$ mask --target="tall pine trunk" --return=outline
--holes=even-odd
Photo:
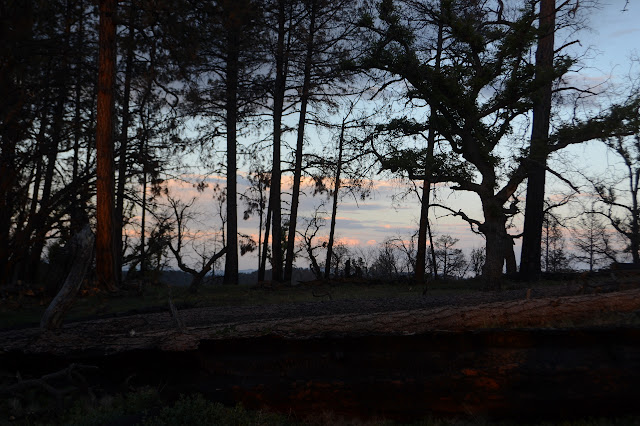
[[[306,115],[310,95],[311,81],[311,71],[314,46],[314,38],[316,21],[317,5],[317,0],[312,0],[311,11],[304,67],[302,92],[296,145],[291,207],[285,264],[284,281],[291,281],[295,248],[295,242],[298,208],[301,183],[302,165],[302,160]]]
[[[274,94],[273,127],[273,162],[271,180],[269,205],[271,210],[272,242],[272,281],[281,281],[283,275],[282,266],[283,262],[282,255],[282,227],[281,198],[281,153],[282,119],[286,86],[287,52],[285,48],[285,22],[286,18],[285,9],[285,0],[279,0],[278,5],[278,34],[276,50],[276,70]],[[268,239],[268,231],[265,240],[265,249],[262,255],[266,261],[266,243]],[[264,280],[264,271],[267,262],[263,261],[263,272],[262,277]]]
[[[147,160],[146,133],[146,128],[143,132],[144,134],[141,141],[141,154],[143,170],[142,177],[141,209],[141,219],[140,242],[140,270],[143,280],[147,271],[147,264],[146,257],[147,259],[146,244],[146,223],[147,201],[147,197],[148,175],[147,171],[148,167]]]
[[[520,267],[520,276],[530,281],[539,279],[541,271],[541,241],[544,205],[547,152],[547,146],[550,118],[552,91],[552,81],[554,49],[555,21],[555,0],[541,0],[540,7],[539,28],[540,32],[536,54],[536,81],[540,86],[534,97],[532,132],[529,159],[529,165],[522,249]]]
[[[72,168],[72,185],[80,191],[78,187],[79,179],[80,146],[81,132],[81,113],[82,107],[81,103],[82,97],[82,74],[83,66],[82,47],[84,44],[84,2],[80,1],[79,7],[80,13],[78,25],[76,44],[76,65],[75,76],[74,111],[73,130],[74,138]],[[87,220],[86,215],[83,209],[81,200],[78,197],[82,194],[77,193],[73,195],[73,203],[70,216],[72,234],[79,231]]]
[[[120,281],[122,277],[123,255],[123,240],[122,236],[124,223],[124,217],[123,217],[127,168],[128,132],[131,112],[129,111],[131,84],[133,69],[133,49],[135,34],[135,7],[132,3],[130,7],[128,21],[129,31],[126,42],[126,53],[122,113],[122,118],[119,153],[117,190],[116,195],[117,202],[116,207],[116,220],[115,233],[114,237],[116,241],[116,270]]]
[[[239,275],[238,258],[238,246],[237,229],[238,225],[237,210],[237,111],[238,103],[239,45],[240,34],[238,28],[232,27],[228,30],[227,37],[226,90],[226,110],[227,174],[227,196],[226,203],[227,221],[225,267],[223,284],[238,284]]]
[[[111,291],[116,289],[117,277],[115,265],[115,255],[116,249],[113,238],[114,220],[114,187],[113,142],[114,88],[116,68],[116,28],[115,19],[117,0],[100,0],[98,88],[96,123],[97,179],[97,202],[96,269],[99,285]]]
[[[333,198],[331,218],[329,238],[327,245],[327,252],[325,265],[324,278],[329,280],[331,267],[331,258],[333,249],[338,202],[339,198],[339,191],[341,183],[340,179],[342,168],[342,161],[344,141],[345,123],[343,119],[339,140],[338,160],[336,166],[336,173],[333,192]]]

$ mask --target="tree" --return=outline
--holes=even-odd
[[[417,256],[416,239],[417,233],[415,233],[407,240],[400,237],[389,239],[388,242],[395,248],[397,252],[401,253],[404,257],[402,262],[398,258],[399,267],[398,269],[403,273],[410,275],[415,274],[416,265],[417,261],[416,256]]]
[[[263,95],[262,88],[264,61],[262,51],[263,42],[262,19],[263,10],[260,3],[253,0],[234,1],[230,0],[221,0],[216,2],[199,4],[201,9],[196,15],[196,24],[200,35],[198,56],[200,60],[191,70],[190,88],[187,93],[191,114],[208,119],[202,128],[204,139],[210,141],[224,135],[226,148],[226,161],[222,164],[226,170],[227,198],[227,234],[227,252],[225,256],[225,267],[224,284],[238,284],[238,216],[237,212],[238,124],[249,120],[253,112],[257,107],[256,100]]]
[[[420,213],[415,274],[415,280],[420,283],[424,281],[426,268],[426,255],[427,237],[429,237],[431,252],[431,261],[435,266],[436,260],[433,238],[431,236],[431,232],[429,220],[429,211],[431,180],[426,173],[422,185],[422,193],[420,199],[421,208]],[[443,45],[443,27],[442,22],[438,22],[438,28],[434,68],[437,73],[440,70]],[[429,129],[425,162],[428,163],[433,162],[436,137],[434,129]],[[430,118],[432,122],[436,117],[435,113],[436,108],[431,107]],[[437,268],[433,268],[434,277],[437,277]]]
[[[264,242],[266,245],[268,238],[268,224],[265,224],[265,218],[269,213],[267,209],[268,205],[268,199],[267,192],[271,179],[270,174],[260,170],[261,166],[257,166],[258,170],[249,173],[247,177],[249,184],[246,191],[241,196],[245,202],[246,208],[244,212],[243,219],[248,220],[253,214],[257,212],[259,220],[258,229],[258,239],[257,243],[258,253],[258,259],[259,281],[264,280],[264,266],[262,262],[263,240],[263,229],[267,228],[265,233]]]
[[[562,227],[558,217],[547,210],[544,217],[542,239],[542,245],[543,249],[541,254],[545,272],[561,272],[567,270],[569,266],[569,259],[565,247],[565,240],[562,231]]]
[[[471,252],[469,261],[471,269],[473,272],[475,277],[481,276],[485,260],[485,253],[484,248],[474,248]]]
[[[464,211],[452,212],[468,222],[473,229],[483,234],[486,241],[486,260],[482,274],[489,287],[499,288],[505,259],[513,259],[513,238],[506,230],[508,219],[519,212],[514,194],[528,174],[528,163],[523,156],[504,158],[498,146],[513,132],[515,119],[529,112],[532,106],[532,98],[541,83],[535,80],[535,66],[528,62],[528,52],[538,37],[534,24],[538,15],[532,2],[512,12],[513,19],[506,19],[503,8],[493,9],[486,3],[443,2],[438,9],[425,2],[403,2],[404,8],[400,9],[390,0],[379,2],[377,20],[370,14],[363,17],[360,24],[366,28],[371,39],[368,57],[360,63],[361,68],[381,70],[385,75],[395,75],[408,85],[404,96],[411,100],[421,99],[435,111],[435,119],[428,123],[448,146],[443,155],[425,164],[421,150],[391,147],[379,159],[385,169],[406,171],[411,179],[430,178],[432,182],[453,183],[453,189],[475,193],[480,200],[484,218],[480,220],[470,217]],[[593,117],[558,126],[542,151],[545,157],[572,144],[600,138],[604,135],[629,134],[638,124],[638,98],[632,98]],[[447,45],[444,49],[440,71],[434,68],[432,50],[420,35],[425,34],[426,21],[409,16],[428,16],[432,22],[442,22]],[[555,63],[552,79],[564,75],[573,62],[565,57]],[[508,272],[514,272],[515,262],[508,261]]]
[[[282,123],[291,49],[289,41],[291,37],[291,25],[287,26],[287,22],[291,23],[294,2],[286,0],[276,0],[270,9],[274,9],[275,19],[273,19],[277,24],[275,46],[272,50],[275,62],[275,71],[274,84],[272,96],[273,100],[273,109],[272,113],[273,121],[273,152],[270,188],[270,196],[267,217],[267,227],[264,246],[262,253],[262,264],[259,270],[259,282],[264,279],[268,244],[269,222],[273,228],[272,237],[272,281],[282,281],[282,226],[281,203],[281,161]]]
[[[171,218],[172,226],[175,237],[169,240],[168,246],[175,258],[179,268],[184,272],[188,273],[193,277],[189,287],[190,293],[197,293],[201,286],[203,280],[207,274],[211,272],[213,267],[218,259],[225,255],[227,250],[223,240],[222,248],[212,255],[206,255],[206,250],[203,250],[202,263],[201,267],[197,269],[188,265],[185,260],[184,251],[190,232],[189,227],[189,223],[193,218],[189,211],[196,199],[194,197],[190,202],[186,203],[167,195],[172,217]],[[224,229],[223,227],[222,232],[224,235]],[[224,221],[221,225],[224,227]]]
[[[339,64],[346,53],[343,45],[352,28],[342,16],[349,8],[350,2],[342,0],[330,2],[326,0],[310,0],[302,3],[305,7],[307,17],[305,26],[299,29],[300,42],[304,47],[303,60],[299,66],[301,72],[302,80],[299,90],[300,96],[299,102],[300,106],[293,167],[294,171],[287,246],[284,275],[285,282],[290,280],[292,271],[298,210],[302,177],[302,164],[308,109],[315,96],[316,101],[322,100],[329,103],[335,103],[335,98],[338,94],[335,88],[340,80],[345,80],[348,76],[348,72],[340,68]]]
[[[118,177],[116,192],[116,204],[115,208],[116,228],[116,243],[117,247],[116,268],[119,280],[121,280],[124,253],[122,236],[124,224],[124,220],[125,188],[128,162],[127,161],[128,135],[130,123],[130,107],[131,89],[133,69],[136,11],[132,1],[129,6],[128,17],[128,32],[125,44],[126,50],[124,85],[122,99],[122,115],[120,144],[119,148]]]
[[[334,246],[334,249],[332,253],[332,257],[331,261],[333,274],[336,278],[344,272],[344,267],[341,265],[346,264],[346,261],[352,257],[351,252],[348,246],[339,240]]]
[[[603,221],[596,213],[590,212],[586,212],[579,217],[577,222],[571,229],[572,239],[571,237],[572,244],[575,248],[572,258],[576,261],[583,264],[587,264],[591,273],[597,267],[611,261],[616,262],[617,260],[613,248],[610,233]]]
[[[637,161],[640,157],[640,133],[631,136],[608,138],[604,139],[605,146],[620,159],[622,172],[613,171],[599,178],[588,178],[595,193],[598,205],[591,212],[605,218],[613,228],[626,242],[625,252],[630,253],[633,263],[640,263],[640,165]]]
[[[356,199],[365,199],[371,188],[372,183],[367,178],[370,171],[370,164],[366,163],[371,151],[366,146],[366,131],[370,118],[377,113],[353,116],[362,97],[346,101],[347,110],[339,125],[332,125],[328,123],[321,123],[325,127],[329,127],[337,133],[335,137],[336,143],[335,152],[331,152],[332,146],[327,144],[327,149],[319,156],[310,155],[312,162],[317,162],[320,169],[321,178],[316,179],[316,191],[320,192],[326,189],[328,195],[331,199],[331,208],[330,225],[325,264],[324,278],[329,279],[335,237],[338,205],[342,197],[349,195]],[[330,180],[326,185],[325,180]]]
[[[114,184],[113,180],[114,170],[113,159],[114,141],[113,137],[114,127],[114,92],[116,65],[116,30],[115,17],[117,0],[100,0],[100,30],[99,53],[98,89],[96,123],[97,175],[97,204],[96,271],[100,285],[111,291],[116,289],[117,277],[115,260],[116,248],[113,229],[114,213]]]
[[[532,8],[524,9],[513,22],[490,19],[493,12],[479,5],[468,7],[448,1],[436,9],[422,3],[413,3],[407,8],[414,13],[421,13],[442,24],[443,37],[450,39],[438,68],[432,63],[422,61],[421,49],[429,51],[429,46],[423,47],[417,43],[414,32],[400,23],[400,15],[391,1],[380,2],[378,11],[383,31],[370,20],[364,22],[365,26],[381,34],[371,48],[372,54],[364,66],[383,70],[399,76],[410,84],[406,96],[422,98],[433,109],[435,114],[429,124],[449,145],[449,152],[426,163],[421,152],[411,154],[404,150],[395,149],[382,161],[383,167],[408,170],[410,179],[429,179],[433,182],[454,182],[457,189],[474,192],[480,197],[485,221],[475,220],[458,211],[461,216],[485,236],[487,257],[484,276],[494,286],[499,286],[506,249],[511,250],[511,239],[506,231],[507,216],[516,212],[514,203],[508,210],[504,207],[523,178],[515,175],[501,188],[496,190],[500,177],[496,168],[499,160],[495,150],[503,136],[510,132],[511,121],[528,110],[528,96],[533,73],[523,60],[532,42],[531,27],[535,14]],[[481,93],[487,85],[492,85],[492,95],[487,102]],[[481,176],[481,181],[476,184],[471,167]],[[408,159],[415,159],[407,168]]]
[[[535,68],[535,82],[539,87],[533,97],[533,120],[528,162],[529,164],[522,249],[520,267],[520,275],[529,280],[539,279],[540,269],[541,236],[544,217],[545,180],[547,165],[547,147],[551,114],[552,87],[554,72],[554,44],[556,9],[555,0],[541,0],[540,4],[538,33]]]
[[[95,114],[95,97],[96,75],[93,26],[96,22],[92,21],[94,5],[85,5],[82,0],[40,2],[9,2],[0,6],[2,18],[0,37],[2,44],[0,71],[0,87],[4,95],[0,103],[0,175],[0,202],[2,209],[0,216],[0,235],[4,243],[0,251],[0,285],[12,281],[34,283],[43,264],[41,257],[45,246],[53,239],[69,240],[87,221],[86,205],[90,202],[92,193],[88,188],[92,185],[95,175],[92,152],[87,149],[96,136],[90,116]],[[84,168],[79,155],[82,149],[87,153]],[[91,43],[83,43],[88,38]]]
[[[468,269],[468,264],[461,249],[453,247],[459,242],[459,239],[451,237],[450,235],[441,235],[435,239],[434,243],[437,263],[437,268],[444,279],[451,278],[462,278]]]
[[[326,213],[322,211],[325,205],[321,204],[315,209],[314,215],[311,217],[303,219],[304,231],[298,231],[298,233],[302,238],[300,243],[301,249],[305,251],[310,263],[310,268],[317,280],[323,278],[323,273],[321,269],[321,264],[318,263],[318,258],[316,251],[323,248],[326,248],[327,242],[317,238],[318,232],[325,226],[326,222],[323,216]]]
[[[396,278],[399,274],[397,252],[396,254],[397,249],[391,240],[387,240],[379,246],[376,258],[373,261],[369,269],[370,275],[377,278],[390,279]]]

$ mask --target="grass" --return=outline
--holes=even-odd
[[[147,285],[142,293],[135,291],[123,291],[115,296],[92,289],[83,289],[65,318],[65,322],[130,313],[140,313],[167,310],[170,296],[178,309],[215,306],[240,306],[289,304],[289,303],[344,299],[415,298],[423,296],[424,285],[417,285],[407,280],[401,280],[393,282],[379,281],[352,280],[348,282],[342,281],[333,281],[329,283],[318,282],[286,286],[269,287],[254,285],[225,286],[220,284],[203,286],[197,294],[191,294],[186,286],[168,286],[164,284]],[[0,329],[38,325],[40,319],[50,300],[43,296],[43,289],[26,288],[0,301]],[[615,324],[636,325],[640,324],[640,316],[636,313],[616,313],[604,312],[577,324],[557,318],[545,327],[601,326]],[[467,294],[482,289],[482,282],[472,279],[465,280],[435,281],[429,284],[428,295],[433,296]],[[536,287],[564,286],[567,282],[545,280],[535,283]],[[502,288],[509,289],[523,288],[524,283],[508,282]]]
[[[89,426],[122,424],[148,426],[190,425],[287,426],[301,425],[306,426],[334,425],[387,426],[405,425],[426,426],[486,426],[490,425],[505,426],[522,423],[507,421],[494,422],[485,418],[446,418],[428,417],[409,423],[399,423],[386,419],[369,419],[363,420],[345,418],[332,412],[324,412],[302,415],[291,412],[285,414],[259,410],[248,410],[240,405],[228,407],[218,403],[209,401],[199,394],[182,395],[175,401],[164,401],[159,391],[150,387],[145,387],[122,394],[104,395],[98,398],[75,397],[69,407],[61,411],[39,406],[22,407],[14,401],[8,399],[0,404],[1,411],[0,424],[6,423],[18,425],[66,425]],[[557,425],[568,426],[616,426],[640,424],[638,417],[619,417],[615,418],[591,418],[529,423],[530,425],[545,426]]]
[[[241,406],[229,407],[209,401],[198,395],[187,395],[172,401],[163,400],[160,389],[146,387],[122,394],[104,395],[93,399],[86,396],[70,395],[65,401],[65,409],[59,412],[49,397],[35,394],[25,399],[7,398],[0,401],[0,424],[49,425],[61,424],[72,425],[132,424],[147,425],[209,424],[232,425],[387,425],[392,426],[401,424],[385,419],[372,419],[364,421],[345,419],[332,412],[324,412],[301,416],[292,413],[280,414],[257,410],[247,410]],[[206,286],[196,295],[189,293],[187,287],[148,286],[142,295],[124,292],[116,297],[100,292],[88,292],[79,296],[66,321],[90,317],[156,309],[167,310],[167,300],[169,295],[180,308],[213,306],[275,304],[324,300],[329,296],[317,297],[313,294],[331,294],[331,299],[421,297],[424,288],[407,282],[386,283],[382,282],[338,282],[330,284],[286,286],[274,288],[255,286]],[[0,328],[38,323],[48,301],[37,292],[25,291],[0,304]],[[640,425],[640,417],[625,418],[607,418],[552,421],[531,424],[542,426],[552,425],[579,426]],[[508,425],[516,423],[506,421],[496,423],[484,418],[443,419],[430,417],[414,421],[408,425],[440,426]],[[473,280],[432,283],[429,288],[429,295],[465,294],[480,289],[480,284]],[[590,319],[590,325],[621,324],[640,324],[640,314],[603,313]],[[540,284],[544,286],[558,286],[566,283],[548,281]],[[548,326],[577,326],[558,322]]]
[[[197,294],[190,293],[187,287],[168,286],[163,284],[146,286],[141,294],[134,292],[123,292],[117,295],[112,295],[92,289],[84,289],[66,316],[64,321],[69,321],[121,314],[131,312],[142,312],[167,309],[168,298],[171,297],[175,305],[180,309],[197,307],[283,304],[312,301],[369,298],[420,297],[425,287],[404,281],[398,282],[334,282],[330,284],[303,284],[270,288],[262,286],[231,286],[215,285],[203,286]],[[0,329],[25,326],[37,326],[50,300],[44,296],[42,289],[26,289],[5,298],[0,305]],[[479,289],[480,285],[472,280],[446,281],[434,283],[429,286],[429,295],[456,294],[468,293]]]

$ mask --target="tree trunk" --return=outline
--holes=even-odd
[[[301,181],[303,147],[307,108],[310,95],[311,81],[311,71],[314,48],[314,42],[317,7],[317,0],[311,0],[311,11],[309,27],[309,31],[307,35],[306,52],[304,67],[304,72],[298,128],[297,135],[297,141],[295,155],[294,176],[292,192],[291,210],[289,224],[285,265],[284,278],[285,281],[290,281],[292,273],[295,248],[295,243],[297,219]]]
[[[128,23],[129,31],[127,38],[123,99],[122,114],[118,169],[118,179],[116,197],[117,201],[115,214],[116,218],[115,232],[114,237],[116,241],[116,269],[120,282],[122,278],[123,254],[123,241],[122,237],[124,221],[123,215],[124,207],[126,177],[128,165],[127,160],[128,136],[130,113],[129,109],[130,99],[131,84],[133,69],[133,51],[135,34],[135,30],[134,26],[135,22],[136,8],[132,2],[130,6]]]
[[[227,197],[226,202],[227,206],[227,223],[226,244],[227,252],[225,258],[225,268],[223,284],[238,284],[239,275],[238,266],[238,240],[237,235],[238,231],[237,216],[237,111],[238,105],[237,98],[239,66],[239,42],[240,36],[238,28],[233,27],[228,30],[227,38],[226,91],[227,169]]]
[[[117,278],[115,260],[116,249],[113,237],[114,205],[114,189],[113,140],[114,124],[113,120],[114,106],[114,88],[116,68],[116,29],[115,18],[117,1],[113,0],[100,0],[99,60],[96,129],[97,161],[97,202],[96,271],[99,284],[110,291],[116,290]]]
[[[494,198],[489,199],[481,199],[482,203],[484,216],[484,223],[479,226],[479,231],[483,233],[486,239],[486,260],[483,269],[483,279],[487,288],[497,290],[501,289],[501,285],[505,255],[505,247],[507,242],[511,240],[506,231],[506,217],[502,210],[502,204]]]
[[[276,68],[273,118],[274,122],[273,137],[273,163],[271,179],[270,195],[272,237],[272,280],[278,282],[282,280],[283,273],[282,268],[283,264],[282,253],[282,226],[281,193],[281,153],[282,119],[286,86],[286,71],[288,59],[285,47],[285,0],[279,0],[278,5],[278,35],[276,51]],[[266,255],[267,251],[265,245],[263,267],[266,268]],[[264,241],[269,241],[267,235]]]
[[[431,259],[433,267],[433,271],[434,279],[438,280],[438,273],[437,262],[434,244],[433,236],[431,231],[431,227],[427,216],[426,226],[430,245],[430,251]]]
[[[80,200],[79,175],[80,143],[82,124],[81,126],[82,94],[82,81],[83,59],[81,52],[81,48],[84,44],[84,2],[80,0],[79,7],[80,13],[78,25],[76,45],[76,52],[77,56],[76,61],[75,89],[74,100],[75,105],[73,127],[74,142],[73,147],[72,180],[72,185],[77,188],[78,193],[74,194],[70,217],[70,226],[73,233],[77,232],[87,220],[82,204]]]
[[[49,125],[48,104],[51,102],[47,95],[50,90],[49,84],[45,84],[45,95],[43,98],[41,108],[40,125],[36,141],[36,157],[35,174],[32,188],[27,225],[23,231],[20,243],[16,244],[16,248],[20,247],[20,253],[14,252],[14,256],[22,264],[18,268],[22,269],[20,273],[25,281],[29,282],[38,274],[33,272],[33,263],[30,256],[26,257],[29,252],[33,252],[33,245],[30,241],[33,231],[39,232],[36,228],[41,221],[40,217],[42,213],[38,211],[38,206],[42,181],[43,165],[42,153],[46,143],[46,130]],[[50,282],[45,283],[46,293],[50,294]],[[49,72],[46,72],[45,78],[49,78]],[[20,235],[14,232],[14,236]]]
[[[638,195],[639,177],[637,172],[631,176],[630,182],[632,202],[631,217],[631,232],[629,245],[629,249],[631,253],[633,263],[640,264],[640,213],[638,203]]]
[[[13,205],[15,198],[14,190],[17,179],[17,174],[14,166],[15,162],[15,151],[17,131],[17,124],[11,123],[2,128],[2,144],[0,156],[0,242],[0,269],[1,267],[0,286],[8,284],[11,280],[14,268],[14,254],[9,243],[11,234]]]
[[[259,282],[264,281],[265,279],[266,266],[268,250],[269,238],[269,232],[271,223],[272,211],[271,200],[271,196],[268,205],[266,219],[264,240],[263,243],[263,249],[259,260],[258,279]]]
[[[22,278],[29,282],[34,282],[37,277],[46,240],[46,236],[50,229],[47,220],[51,209],[50,202],[59,148],[63,138],[63,129],[65,114],[65,106],[68,96],[68,84],[67,79],[68,75],[70,50],[70,28],[66,24],[61,49],[61,59],[60,68],[56,71],[54,87],[58,89],[53,112],[51,131],[51,141],[47,144],[40,144],[42,152],[46,153],[46,166],[44,170],[42,195],[40,201],[40,212],[35,216],[37,220],[31,230],[35,231],[30,254],[29,265],[26,276]],[[65,12],[65,21],[70,22],[71,7],[67,1]]]
[[[504,250],[505,254],[506,274],[510,276],[513,276],[518,273],[516,259],[513,246],[514,246],[513,238],[505,238],[505,245]]]
[[[73,236],[69,242],[70,248],[69,252],[72,260],[71,263],[72,267],[62,287],[56,296],[52,301],[44,313],[40,323],[40,328],[49,330],[61,328],[65,313],[70,309],[83,282],[84,278],[92,263],[95,238],[88,224],[83,229]]]
[[[421,208],[419,224],[415,273],[415,279],[419,284],[425,281],[426,260],[427,231],[429,226],[430,180],[429,182],[427,170],[425,170],[425,178],[423,181],[423,190],[421,202]],[[435,70],[439,72],[441,59],[443,39],[443,24],[439,20],[438,27],[438,32],[436,58]],[[429,129],[427,145],[426,162],[427,165],[432,163],[435,143],[435,133],[433,129]],[[434,275],[437,277],[435,257],[432,238],[431,240],[431,246]],[[435,118],[435,109],[431,106],[430,121]]]
[[[554,50],[555,20],[555,0],[542,0],[540,6],[538,47],[536,53],[536,83],[541,86],[536,93],[534,98],[532,130],[530,151],[528,161],[529,165],[522,249],[520,267],[520,275],[526,280],[536,280],[540,278],[541,268],[541,240],[544,204],[547,154],[547,142],[549,130],[552,92],[552,81]]]
[[[430,184],[429,180],[425,178],[423,182],[423,187],[421,201],[421,207],[419,223],[417,247],[416,259],[415,278],[416,282],[421,283],[425,282],[426,260],[427,239],[428,215],[430,192]]]
[[[334,242],[335,228],[339,195],[341,171],[342,167],[342,159],[344,140],[345,122],[343,119],[339,140],[339,144],[338,159],[336,167],[336,173],[333,194],[332,212],[331,217],[329,239],[327,245],[327,252],[324,275],[324,279],[329,279],[330,275],[332,251]],[[318,265],[314,265],[315,268]]]
[[[46,154],[46,166],[44,169],[42,194],[40,200],[40,208],[38,212],[34,217],[35,220],[31,228],[35,234],[32,241],[32,245],[29,258],[27,274],[22,278],[29,282],[33,282],[37,276],[38,271],[47,234],[49,230],[47,223],[50,207],[49,205],[53,184],[56,161],[60,143],[62,139],[62,126],[64,118],[64,108],[67,97],[67,86],[61,78],[57,100],[54,110],[51,139],[50,144],[46,145],[41,145]]]
[[[227,250],[225,246],[217,253],[213,256],[205,263],[200,271],[190,270],[185,269],[181,267],[183,271],[191,273],[193,277],[189,287],[189,291],[194,294],[198,292],[201,286],[202,281],[209,271],[211,271],[216,261],[221,257],[226,254]]]
[[[146,244],[146,223],[147,201],[147,185],[148,178],[147,174],[146,147],[146,140],[143,136],[141,150],[143,163],[141,205],[141,219],[140,242],[140,271],[143,280],[146,274],[147,266],[146,257],[147,259]]]

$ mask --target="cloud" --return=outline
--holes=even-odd
[[[359,246],[361,243],[359,239],[355,238],[352,238],[342,237],[337,239],[337,242],[344,245],[349,246]]]
[[[615,31],[609,34],[609,37],[615,38],[620,37],[624,37],[637,32],[640,32],[640,27],[635,27],[637,28],[630,28],[622,30]]]

